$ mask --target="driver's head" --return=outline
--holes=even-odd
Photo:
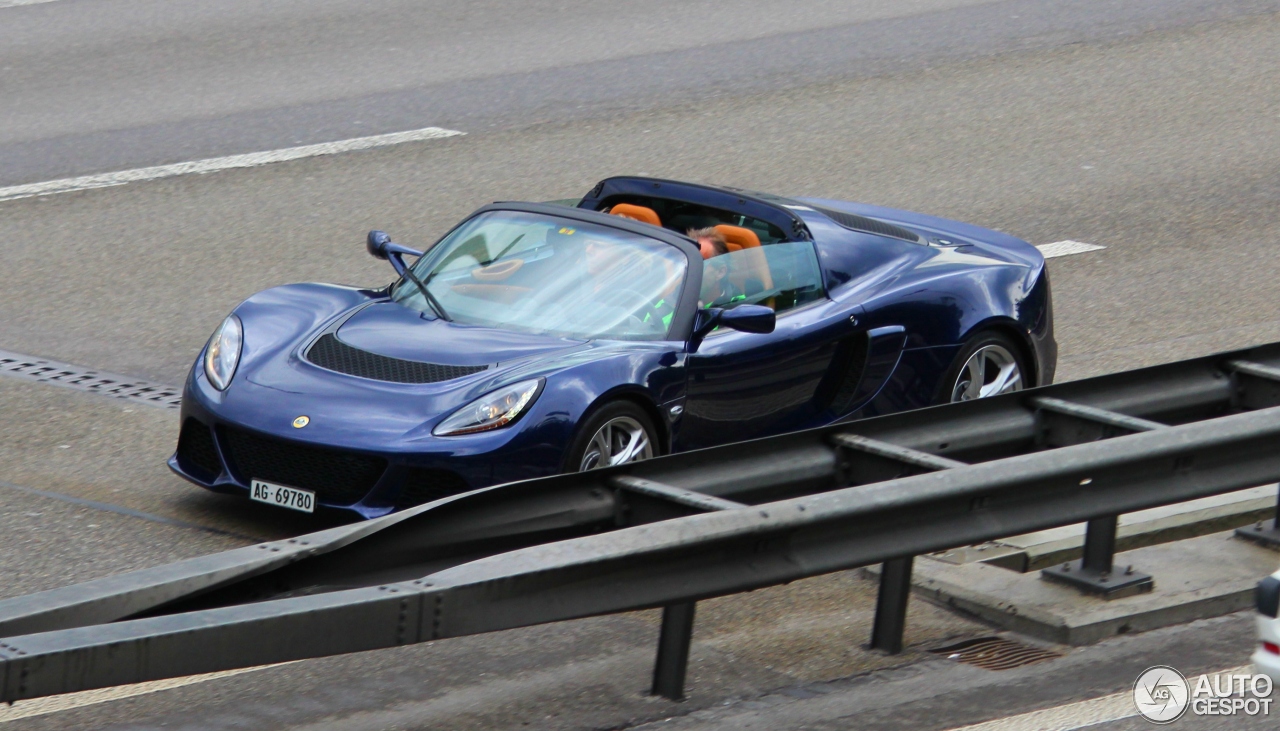
[[[697,229],[689,229],[686,234],[698,244],[703,260],[728,253],[728,245],[723,235],[713,227]]]

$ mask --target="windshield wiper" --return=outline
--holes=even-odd
[[[449,322],[453,321],[447,314],[443,307],[435,297],[430,292],[427,287],[413,272],[412,268],[406,266],[404,273],[406,277],[412,281],[423,295],[427,303],[439,318]]]
[[[496,255],[490,258],[490,260],[481,263],[481,266],[488,266],[499,260],[517,244],[523,239],[525,234],[522,233],[513,240],[512,242]]]

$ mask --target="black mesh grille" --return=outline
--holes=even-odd
[[[919,244],[921,240],[917,234],[904,228],[878,220],[854,214],[818,207],[813,207],[818,211],[829,217],[838,224],[846,228],[904,240]]]
[[[385,459],[347,452],[299,444],[262,436],[230,427],[219,427],[219,435],[227,452],[231,468],[242,481],[257,479],[316,492],[319,499],[332,504],[349,505],[357,502],[367,495],[386,469],[387,463]]]
[[[177,456],[180,467],[191,475],[209,482],[213,481],[222,472],[222,463],[217,451],[211,430],[204,424],[193,418],[188,418],[181,428],[177,450]]]
[[[462,477],[451,471],[426,468],[411,468],[407,473],[395,502],[396,509],[404,509],[467,491],[471,488]]]
[[[352,347],[342,342],[331,333],[326,333],[313,344],[307,353],[308,360],[321,367],[346,374],[382,381],[405,383],[431,383],[451,380],[486,370],[487,366],[462,366],[438,364],[404,360],[380,355]]]

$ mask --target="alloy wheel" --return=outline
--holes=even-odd
[[[618,416],[604,423],[592,437],[583,455],[579,470],[582,471],[649,459],[654,456],[652,440],[643,426],[631,416]]]
[[[1004,347],[996,344],[989,344],[980,348],[972,354],[961,369],[953,386],[951,402],[965,401],[1019,391],[1023,388],[1022,372],[1017,358]]]

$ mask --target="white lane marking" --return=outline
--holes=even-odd
[[[1104,249],[1107,247],[1098,245],[1070,240],[1065,240],[1036,246],[1046,259],[1050,258],[1066,256],[1084,253]]]
[[[1072,731],[1094,725],[1120,720],[1139,715],[1134,703],[1132,689],[1116,694],[972,725],[954,728],[948,731]],[[1217,675],[1253,673],[1253,665],[1247,665],[1206,675],[1211,678]],[[1187,678],[1193,688],[1198,681],[1199,677]]]
[[[0,0],[0,9],[19,6],[42,4],[57,1],[55,0]]]
[[[116,687],[90,690],[49,697],[17,701],[9,706],[0,706],[0,724],[34,716],[45,715],[171,689],[279,666],[292,663],[279,663],[269,665],[223,671]]]
[[[436,127],[428,127],[420,129],[261,152],[244,154],[70,178],[0,188],[0,201],[42,196],[191,174],[203,174],[237,168],[247,168],[310,157],[336,154],[426,140],[463,135],[463,132]]]

